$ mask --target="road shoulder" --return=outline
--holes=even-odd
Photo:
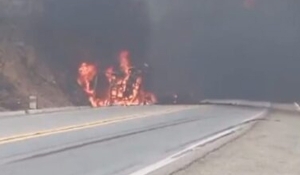
[[[281,175],[283,174],[296,175],[300,174],[300,117],[299,115],[282,113],[277,112],[275,113],[271,113],[269,117],[265,120],[261,121],[255,125],[253,129],[238,139],[234,140],[221,148],[200,159],[195,161],[184,168],[172,173],[172,175],[221,175],[241,174],[246,175]]]

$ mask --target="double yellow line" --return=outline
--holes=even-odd
[[[44,130],[30,133],[23,134],[12,136],[0,138],[0,145],[14,142],[26,140],[46,136],[57,134],[74,131],[91,128],[110,124],[122,122],[131,120],[135,119],[146,118],[148,117],[160,115],[167,114],[184,110],[190,109],[192,107],[183,107],[178,109],[170,109],[162,111],[149,113],[142,115],[135,114],[112,118],[113,119],[106,119],[82,124],[63,127],[48,130]]]

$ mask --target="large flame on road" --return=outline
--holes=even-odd
[[[135,68],[131,64],[128,51],[122,51],[119,56],[119,70],[115,71],[113,67],[110,67],[105,70],[105,76],[108,83],[108,87],[104,91],[104,97],[99,97],[97,93],[97,85],[99,81],[98,78],[103,76],[99,75],[100,72],[95,64],[83,62],[80,66],[78,72],[78,84],[82,87],[84,91],[88,96],[90,102],[93,107],[109,106],[114,105],[122,105],[126,106],[133,105],[143,105],[152,104],[156,102],[156,98],[154,94],[144,91],[143,86],[143,80],[142,71]]]

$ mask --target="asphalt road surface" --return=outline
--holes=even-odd
[[[263,111],[263,109],[258,109],[218,106],[143,106],[139,107],[114,107],[108,108],[90,109],[75,111],[12,117],[0,119],[0,175],[125,175],[133,173],[139,170],[181,150],[187,146],[196,142],[214,133],[241,122],[254,116]]]

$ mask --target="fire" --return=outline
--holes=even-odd
[[[78,81],[78,84],[82,86],[84,91],[88,94],[90,95],[94,95],[94,90],[92,90],[91,85],[91,81],[93,80],[97,73],[96,67],[95,66],[84,62],[85,63],[82,63],[79,69],[79,73],[80,75],[77,81]]]
[[[119,56],[119,69],[121,70],[116,70],[112,67],[107,68],[105,71],[105,77],[108,83],[108,87],[105,90],[104,97],[100,98],[97,93],[97,85],[99,81],[98,78],[100,77],[98,68],[94,64],[85,62],[81,64],[78,70],[78,84],[82,87],[84,91],[87,95],[90,102],[93,107],[98,107],[114,105],[122,105],[126,106],[133,105],[141,105],[152,104],[156,102],[156,98],[154,94],[149,92],[144,91],[143,86],[143,80],[142,71],[137,69],[131,64],[128,51],[122,51]]]

